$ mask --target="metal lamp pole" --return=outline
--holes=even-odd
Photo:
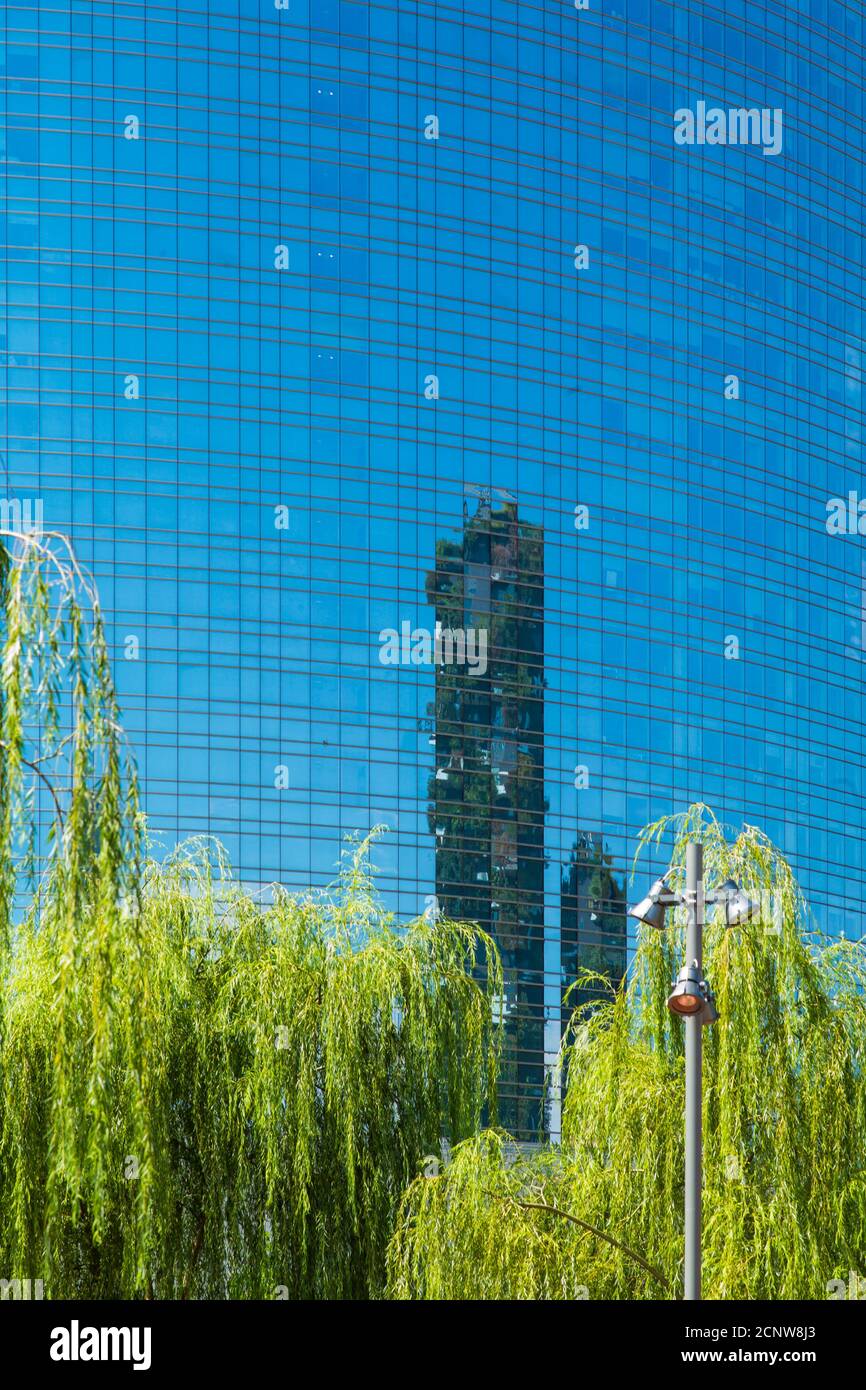
[[[702,1190],[702,1038],[703,1026],[700,1014],[684,1017],[685,1041],[685,1245],[684,1300],[701,1300],[701,1212]],[[700,976],[702,969],[703,891],[703,856],[701,843],[689,842],[686,853],[686,899],[688,915],[686,950],[687,964],[693,964]]]
[[[671,1012],[682,1018],[685,1029],[685,1180],[684,1203],[684,1299],[692,1301],[701,1300],[702,1115],[702,1029],[718,1021],[713,993],[703,976],[702,961],[705,904],[724,905],[725,924],[729,928],[743,925],[759,912],[758,906],[750,900],[735,880],[729,878],[708,896],[703,889],[703,849],[701,843],[689,841],[686,846],[686,888],[684,894],[673,892],[664,876],[655,882],[647,896],[628,910],[628,915],[657,930],[664,931],[666,907],[685,905],[687,914],[686,962],[673,986],[667,1002]]]

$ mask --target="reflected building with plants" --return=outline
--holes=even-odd
[[[625,975],[627,963],[627,905],[623,876],[617,873],[610,853],[605,850],[602,837],[592,831],[579,833],[563,875],[560,924],[561,978],[563,997],[583,972],[591,972],[617,985]],[[570,993],[562,1013],[562,1024],[566,1026],[574,1008],[607,991],[607,986],[600,980]]]
[[[503,993],[500,1012],[504,1033],[499,1122],[524,1142],[556,1129],[556,1088],[550,1075],[555,1051],[574,1006],[599,993],[601,983],[561,999],[581,971],[592,971],[617,984],[626,971],[625,891],[599,834],[579,833],[562,871],[561,902],[545,909],[545,875],[553,866],[544,846],[548,803],[545,791],[545,548],[542,527],[521,519],[519,504],[498,489],[474,489],[465,504],[462,533],[437,540],[435,568],[426,575],[426,596],[439,629],[450,634],[486,633],[487,669],[474,672],[467,663],[439,663],[426,724],[436,761],[429,783],[429,827],[435,838],[436,906],[447,917],[479,923],[494,937],[503,960]]]
[[[431,710],[436,767],[430,779],[429,822],[436,844],[436,896],[439,910],[449,917],[479,922],[494,937],[502,957],[504,988],[499,1010],[505,1033],[499,1121],[513,1133],[531,1137],[541,1127],[545,1085],[544,1031],[544,683],[544,548],[541,528],[521,521],[516,503],[498,501],[484,490],[473,512],[466,503],[462,537],[437,541],[435,569],[427,575],[427,598],[442,629],[487,632],[487,670],[476,675],[465,665],[439,665]]]

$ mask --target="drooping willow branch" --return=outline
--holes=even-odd
[[[655,1278],[666,1291],[670,1290],[669,1282],[660,1271],[627,1245],[599,1228],[556,1206],[540,1202],[530,1202],[509,1196],[498,1200],[508,1201],[524,1210],[533,1210],[552,1214],[571,1222],[583,1230],[627,1255]]]
[[[56,819],[59,828],[62,832],[64,822],[62,806],[59,795],[54,784],[41,768],[40,763],[42,759],[29,759],[18,753],[21,763],[35,773],[49,793],[53,801]],[[0,740],[0,749],[8,751],[10,747],[4,740]]]
[[[91,856],[101,857],[101,876],[130,886],[138,860],[137,775],[120,723],[102,614],[95,585],[79,563],[68,540],[57,533],[18,532],[0,529],[0,639],[3,648],[0,675],[0,746],[5,754],[0,782],[0,949],[8,949],[12,907],[24,870],[52,868],[58,860],[73,874],[73,896],[77,890],[76,871],[85,869]],[[52,802],[54,833],[40,837],[36,789],[42,787]],[[66,834],[68,817],[73,816],[77,831],[73,843]]]

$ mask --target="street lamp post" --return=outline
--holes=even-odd
[[[684,1018],[685,1036],[685,1198],[684,1203],[685,1239],[684,1296],[686,1300],[701,1300],[701,1215],[702,1185],[702,1039],[703,1025],[700,1012]],[[692,964],[700,980],[702,961],[703,914],[702,907],[702,844],[690,842],[687,847],[686,874],[686,903],[688,915],[686,954],[687,963]]]
[[[718,1021],[714,997],[703,975],[702,962],[704,914],[706,903],[724,904],[726,927],[738,926],[751,918],[758,910],[734,880],[729,879],[708,896],[703,891],[703,848],[699,842],[688,842],[686,849],[686,887],[683,895],[672,892],[665,878],[657,880],[647,897],[629,909],[629,915],[659,930],[665,930],[665,907],[683,905],[687,911],[686,962],[673,986],[667,1002],[671,1012],[683,1018],[685,1029],[685,1150],[684,1215],[684,1299],[690,1301],[701,1300],[702,1111],[702,1029]]]

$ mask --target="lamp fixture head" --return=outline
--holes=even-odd
[[[666,1003],[670,1011],[682,1017],[691,1017],[701,1013],[706,1005],[699,971],[695,965],[686,965],[680,972]]]
[[[666,903],[663,899],[673,900],[674,894],[663,876],[654,883],[645,897],[636,904],[628,909],[628,915],[658,930],[663,930],[665,925],[665,917]]]
[[[759,913],[759,906],[751,900],[737,882],[730,877],[716,890],[715,897],[722,904],[725,917],[725,925],[729,928],[736,927],[744,924]]]
[[[718,1021],[720,1016],[715,1006],[715,997],[704,980],[704,1006],[700,1016],[700,1021],[703,1027],[710,1026]]]

